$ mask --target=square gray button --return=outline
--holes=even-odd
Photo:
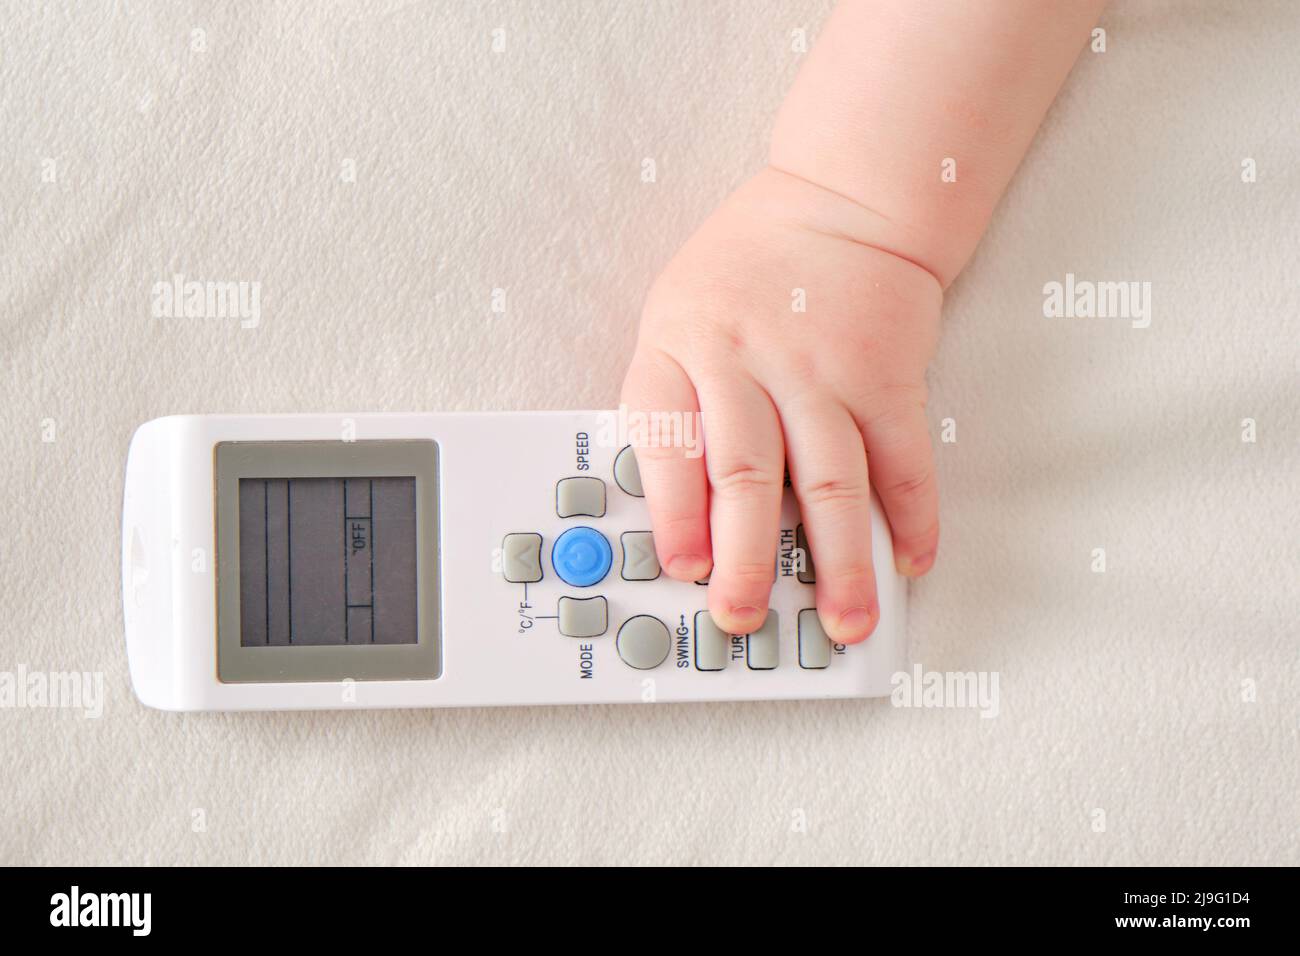
[[[561,634],[571,637],[582,638],[596,637],[604,634],[608,627],[608,612],[607,599],[602,596],[587,598],[573,598],[565,596],[558,600],[558,626]]]
[[[796,529],[796,545],[801,551],[804,563],[802,569],[797,572],[797,578],[801,583],[812,584],[816,582],[815,568],[803,524],[801,522]]]
[[[726,668],[730,643],[730,635],[720,629],[713,620],[708,611],[699,611],[695,616],[695,665],[699,671],[720,671]]]
[[[747,639],[747,665],[751,670],[766,670],[775,669],[778,665],[779,622],[777,611],[769,610],[766,619],[759,630],[749,635]]]
[[[624,447],[616,457],[614,465],[614,473],[615,481],[623,491],[630,495],[638,497],[644,497],[644,493],[634,450],[630,445]]]
[[[631,581],[645,581],[657,579],[660,575],[661,569],[656,553],[652,533],[648,531],[624,532],[621,538],[624,558],[622,572],[622,578]]]
[[[804,609],[799,612],[798,623],[799,665],[806,669],[823,669],[828,667],[831,661],[832,645],[822,626],[815,609]]]
[[[513,533],[505,536],[502,546],[502,569],[505,580],[514,583],[532,583],[542,580],[541,553],[542,535],[534,533]]]
[[[606,485],[602,479],[594,477],[572,477],[559,480],[556,487],[556,501],[557,515],[562,518],[578,516],[601,517],[606,514]]]

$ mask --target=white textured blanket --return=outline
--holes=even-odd
[[[951,293],[931,393],[941,473],[944,539],[936,572],[912,589],[911,656],[927,670],[998,674],[998,715],[870,702],[186,716],[147,711],[130,694],[121,629],[118,525],[125,446],[137,423],[170,412],[598,408],[614,404],[642,293],[676,246],[718,200],[762,163],[770,120],[799,63],[792,31],[814,37],[829,7],[821,2],[170,4],[14,4],[0,16],[0,342],[0,478],[8,496],[0,581],[0,862],[1300,863],[1300,694],[1300,349],[1299,4],[1121,2],[1105,16],[1106,52],[1085,52],[969,268]],[[153,287],[174,277],[260,282],[259,322],[155,318]],[[1149,318],[1044,317],[1047,283],[1150,282]],[[3,678],[84,671],[103,680],[99,718],[3,694]]]

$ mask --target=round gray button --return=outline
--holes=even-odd
[[[616,457],[613,470],[616,482],[622,490],[631,495],[638,497],[644,497],[639,469],[633,448],[629,445],[623,448]]]
[[[616,639],[616,648],[621,659],[631,667],[644,670],[655,668],[665,660],[671,648],[671,636],[667,627],[661,620],[649,615],[639,615],[626,621],[620,629]]]

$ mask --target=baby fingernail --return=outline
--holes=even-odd
[[[670,576],[682,580],[698,580],[704,577],[710,570],[710,562],[706,557],[699,555],[676,555],[668,561],[667,569]]]
[[[846,637],[851,635],[855,637],[868,629],[875,615],[873,609],[863,606],[857,606],[842,613],[839,620],[840,629]]]
[[[902,557],[897,562],[897,566],[900,573],[906,576],[915,576],[923,573],[933,564],[935,552],[928,552],[922,555],[914,557]]]

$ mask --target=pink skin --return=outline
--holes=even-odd
[[[702,413],[706,444],[703,458],[681,447],[639,447],[637,455],[661,564],[670,577],[691,582],[711,573],[707,605],[718,626],[732,633],[752,633],[764,620],[773,579],[779,508],[786,464],[817,567],[816,602],[824,629],[835,642],[866,640],[880,619],[871,554],[870,487],[875,487],[891,527],[896,568],[910,577],[926,573],[934,563],[939,538],[938,495],[926,414],[925,371],[937,345],[943,291],[969,258],[995,204],[1103,6],[1096,0],[1012,0],[972,4],[965,0],[846,0],[833,14],[777,119],[770,164],[724,201],[668,264],[648,296],[621,401],[636,412]],[[957,180],[941,177],[942,163],[956,157]]]

